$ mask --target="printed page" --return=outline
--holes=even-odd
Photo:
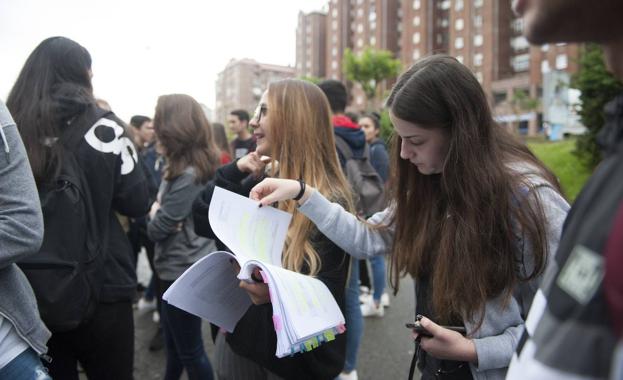
[[[247,293],[239,287],[239,282],[231,261],[236,259],[230,252],[217,251],[202,258],[182,274],[164,294],[163,299],[172,305],[205,319],[226,330],[232,332],[237,323],[251,305],[251,301]]]
[[[232,250],[238,257],[240,262],[244,262],[251,258],[274,265],[281,266],[282,252],[288,228],[293,215],[272,207],[266,207],[258,208],[260,203],[218,187],[215,187],[209,210],[209,218],[211,226],[216,236]]]

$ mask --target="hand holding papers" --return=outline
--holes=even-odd
[[[251,301],[247,293],[238,286],[239,280],[253,281],[251,276],[254,268],[260,268],[264,282],[268,284],[273,310],[273,322],[277,336],[277,356],[282,357],[315,348],[322,342],[333,340],[335,335],[344,331],[344,317],[329,290],[322,282],[314,278],[282,268],[281,257],[291,215],[271,207],[259,208],[257,202],[220,188],[216,187],[211,202],[209,212],[210,225],[215,233],[234,253],[219,251],[206,256],[189,268],[168,290],[163,297],[170,304],[206,319],[231,333],[240,319],[251,305]],[[237,277],[230,260],[236,260],[240,267]]]

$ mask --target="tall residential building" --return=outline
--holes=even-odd
[[[511,0],[329,0],[326,24],[326,77],[346,81],[343,71],[342,58],[345,48],[349,48],[357,54],[367,47],[392,51],[401,61],[405,69],[421,57],[435,53],[448,53],[471,69],[483,87],[499,120],[506,122],[527,124],[530,133],[534,133],[544,117],[547,121],[547,106],[553,101],[551,95],[560,92],[549,87],[560,87],[555,83],[568,83],[569,74],[577,71],[578,46],[561,44],[538,47],[531,46],[522,35],[523,25],[521,19],[515,17],[511,8]],[[541,103],[535,110],[518,110],[514,100],[518,90]],[[356,85],[351,87],[351,108],[355,110],[365,109],[365,98],[360,88]]]
[[[322,78],[326,76],[326,24],[327,15],[320,12],[313,12],[306,14],[299,12],[296,40],[296,72],[297,76],[301,76]]]
[[[229,112],[235,109],[244,109],[251,113],[257,105],[262,94],[267,88],[269,83],[275,81],[282,79],[291,78],[295,76],[295,68],[288,66],[283,66],[259,63],[252,59],[244,59],[236,60],[232,59],[227,65],[223,71],[218,74],[216,85],[215,121],[220,122],[224,122]]]

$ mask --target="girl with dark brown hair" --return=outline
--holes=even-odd
[[[299,211],[307,216],[333,241],[353,256],[362,258],[389,253],[392,286],[397,292],[399,278],[409,273],[416,282],[416,313],[424,316],[420,323],[432,337],[416,336],[421,348],[418,361],[423,378],[503,378],[524,327],[524,320],[546,266],[553,261],[547,257],[555,252],[568,205],[562,196],[557,179],[524,145],[517,141],[494,122],[484,91],[470,70],[451,57],[438,54],[421,60],[400,76],[387,102],[395,132],[393,144],[390,207],[363,222],[328,201],[308,186],[299,202]],[[301,190],[297,181],[269,179],[254,187],[250,196],[266,204],[292,198]],[[440,325],[466,327],[466,337]]]
[[[219,164],[219,154],[212,136],[212,131],[200,105],[189,95],[174,94],[162,96],[158,99],[154,121],[154,128],[157,139],[167,163],[158,194],[158,199],[152,207],[147,231],[149,238],[155,242],[155,252],[154,265],[160,281],[159,298],[184,271],[204,256],[216,250],[213,240],[197,236],[194,231],[194,225],[191,213],[192,203],[203,187],[212,177]],[[165,339],[167,358],[164,380],[175,380],[180,378],[185,369],[189,379],[213,379],[212,369],[204,349],[201,333],[201,319],[169,304],[163,299],[160,312]]]

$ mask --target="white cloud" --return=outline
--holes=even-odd
[[[93,83],[96,95],[108,101],[118,115],[126,120],[133,114],[152,115],[158,95],[171,93],[186,93],[212,108],[214,101],[214,83],[217,75],[232,58],[252,58],[261,62],[295,66],[295,34],[298,11],[320,10],[328,0],[178,0],[172,1],[152,0],[104,0],[96,1],[74,0],[1,0],[0,5],[0,47],[2,66],[0,73],[0,98],[5,99],[27,57],[41,40],[51,36],[61,35],[74,39],[88,49],[93,59]]]

